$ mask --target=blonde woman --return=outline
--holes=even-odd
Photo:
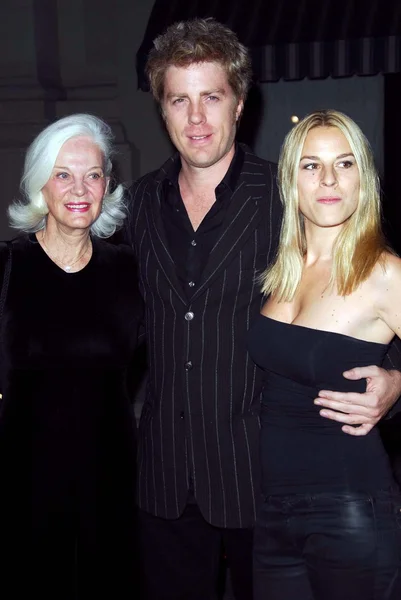
[[[268,299],[250,333],[250,351],[256,363],[267,372],[262,405],[261,447],[263,503],[256,526],[254,546],[255,600],[398,600],[401,596],[401,497],[377,428],[362,437],[347,435],[336,421],[321,419],[316,399],[321,389],[363,393],[366,382],[345,380],[343,373],[356,365],[380,365],[394,336],[401,336],[401,260],[387,249],[380,227],[379,185],[369,144],[357,124],[341,112],[330,110],[312,113],[289,132],[283,146],[279,167],[280,192],[284,206],[284,218],[277,258],[262,277],[263,289]]]

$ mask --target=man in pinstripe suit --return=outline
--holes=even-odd
[[[174,25],[156,40],[147,65],[152,91],[160,105],[167,130],[178,151],[161,169],[142,178],[132,187],[128,230],[138,258],[141,290],[145,298],[149,372],[148,386],[139,429],[139,522],[141,567],[144,583],[143,598],[155,600],[172,599],[208,600],[215,597],[217,570],[223,547],[230,565],[235,599],[252,599],[251,554],[252,534],[259,494],[258,448],[261,377],[245,351],[248,326],[260,309],[262,300],[255,277],[274,256],[282,213],[275,182],[275,166],[253,155],[246,147],[235,143],[236,126],[242,111],[250,78],[250,64],[247,52],[231,31],[212,20],[198,20]]]

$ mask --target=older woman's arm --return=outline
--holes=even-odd
[[[2,329],[1,327],[4,308],[6,302],[8,290],[9,278],[11,273],[12,259],[12,246],[10,242],[1,242],[0,245],[0,333]],[[1,359],[2,355],[2,350],[0,347],[0,400],[3,396],[2,369]],[[2,344],[2,340],[0,338],[0,344]]]

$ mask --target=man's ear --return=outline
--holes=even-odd
[[[236,119],[237,123],[238,122],[242,114],[244,106],[244,100],[241,98],[238,102],[235,113]]]
[[[165,124],[167,120],[163,105],[162,101],[161,103],[160,101],[159,107],[159,111],[162,119]]]

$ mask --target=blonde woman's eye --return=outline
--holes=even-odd
[[[313,170],[317,168],[319,166],[315,163],[307,163],[309,164],[305,164],[303,168],[306,170]]]
[[[354,163],[352,161],[348,160],[345,160],[347,161],[342,161],[338,164],[341,166],[347,169],[353,166]]]

